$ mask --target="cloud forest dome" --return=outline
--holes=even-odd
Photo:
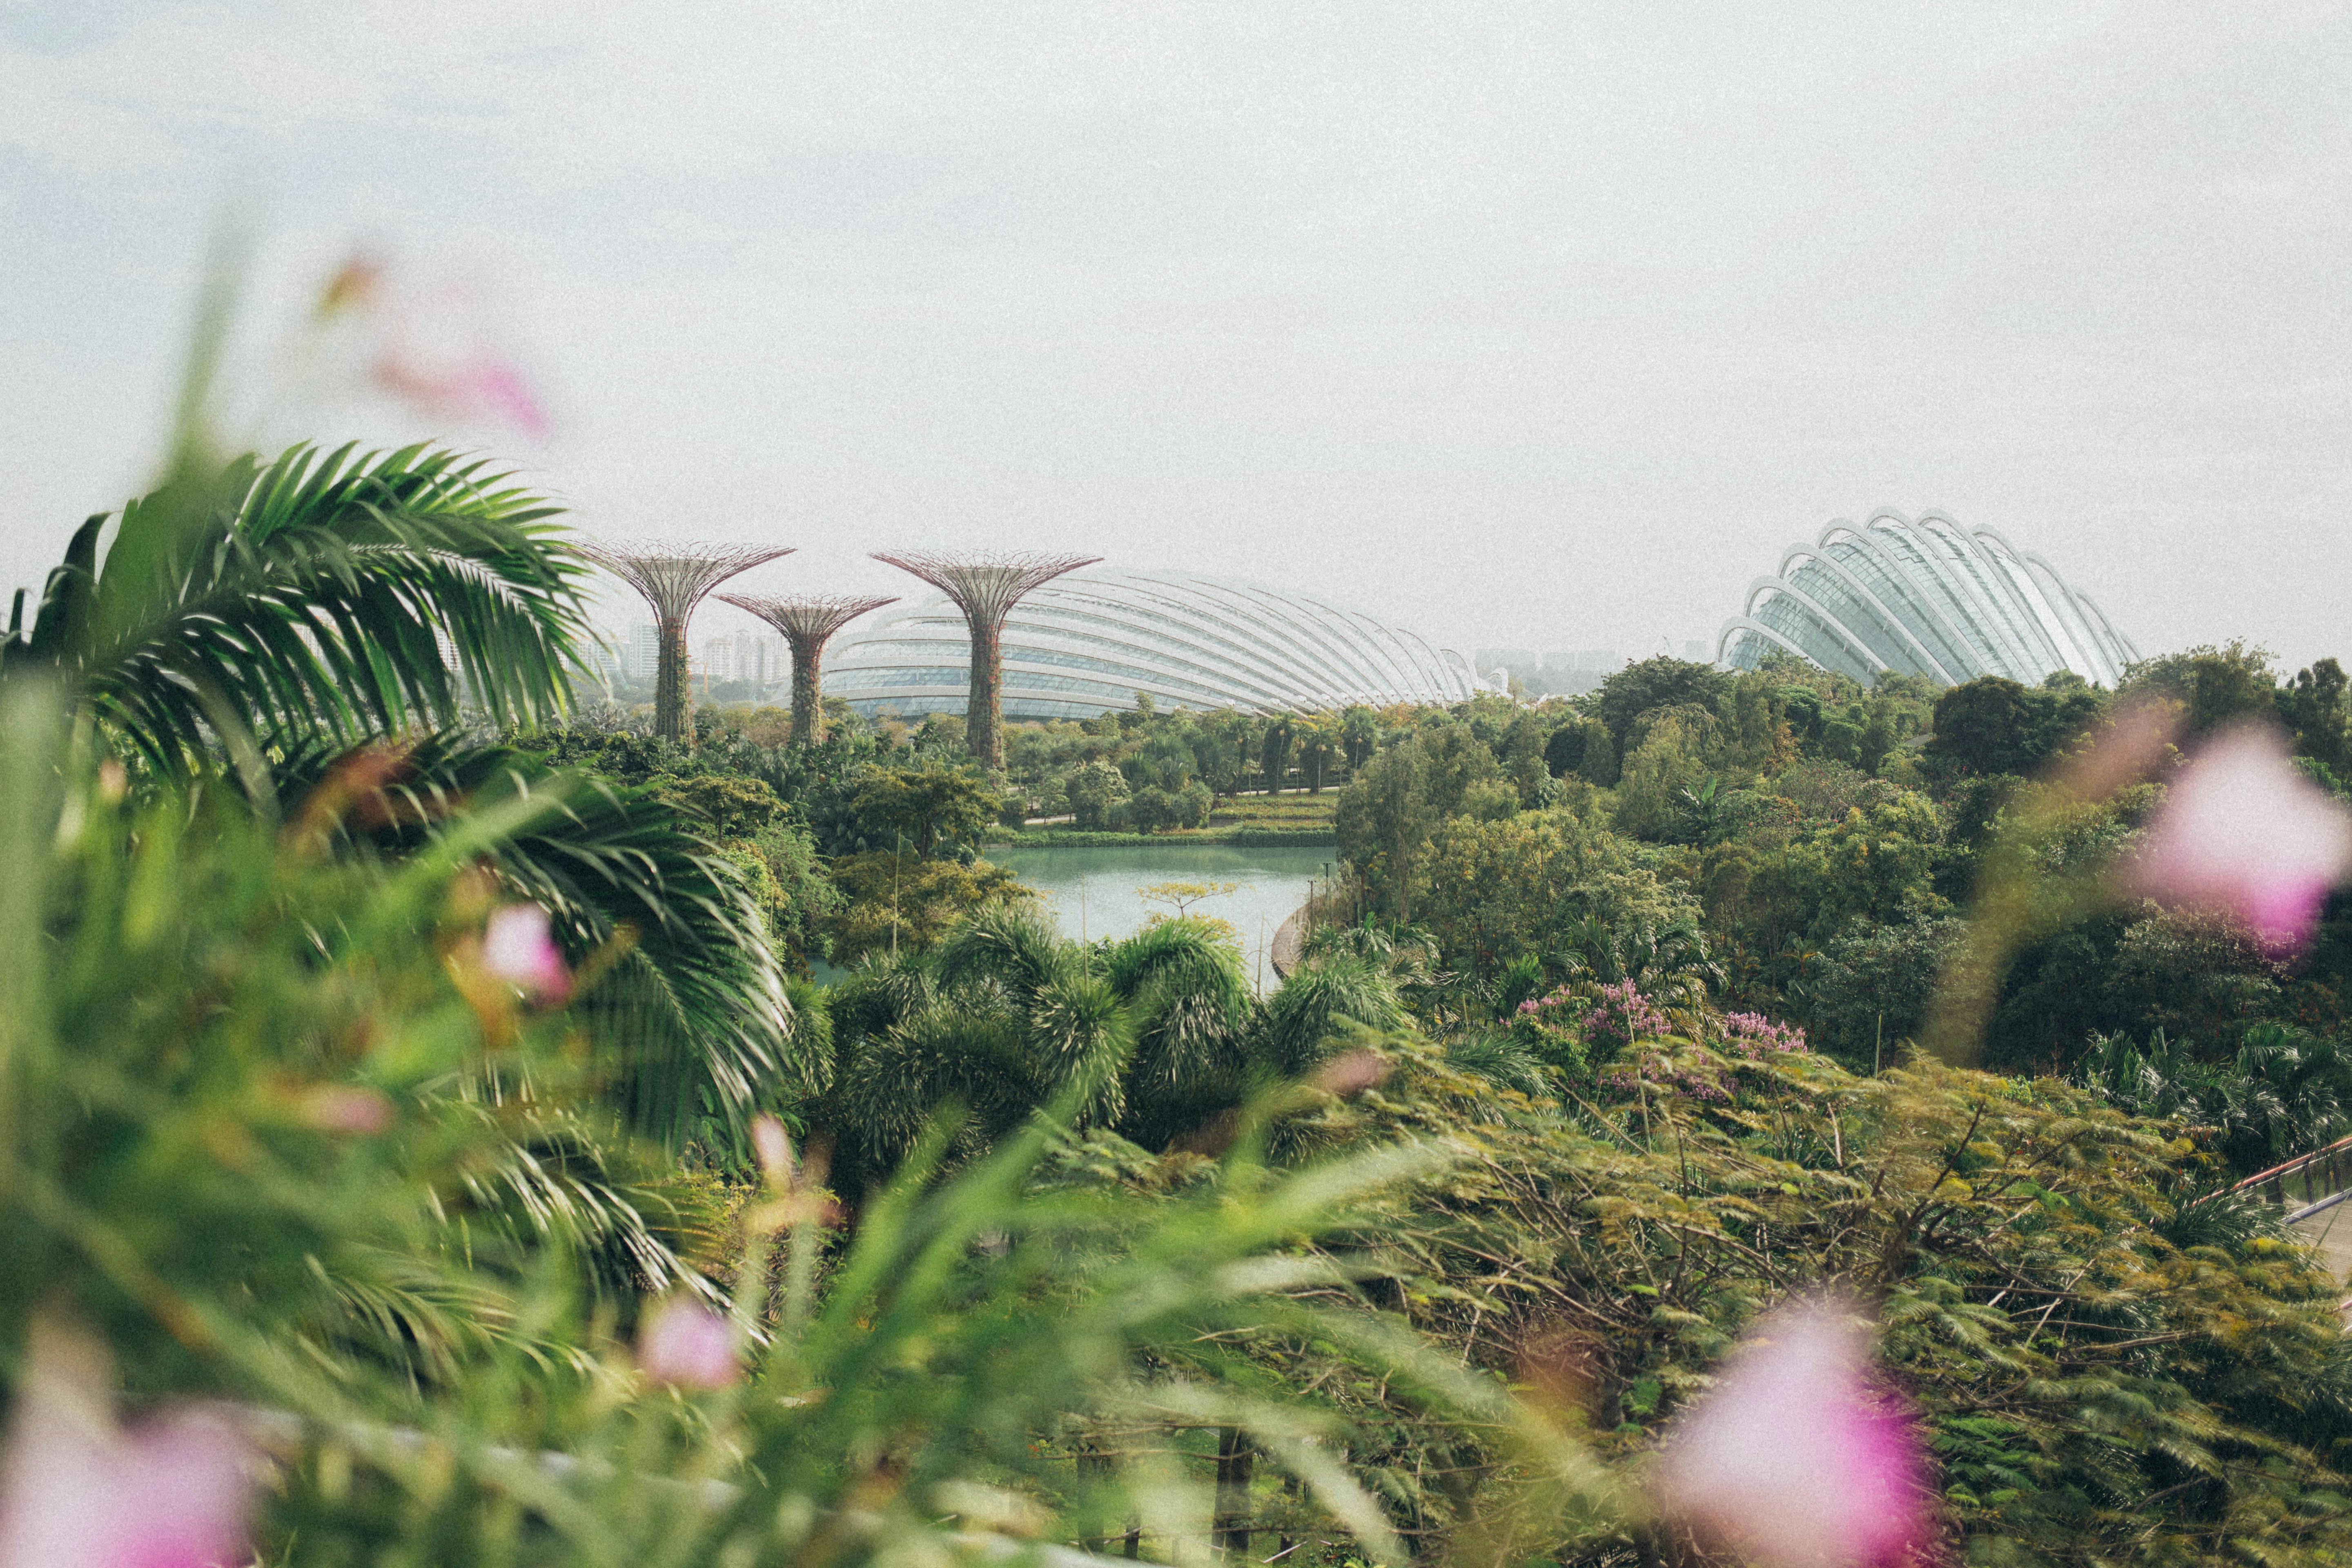
[[[1275,711],[1405,702],[1451,703],[1466,700],[1477,685],[1467,660],[1412,633],[1303,595],[1190,574],[1106,570],[1073,573],[1034,590],[1010,611],[1003,635],[1003,709],[1008,719],[1081,718],[1133,707],[1138,691],[1150,693],[1158,707]],[[966,700],[970,653],[965,622],[954,605],[940,597],[866,623],[838,640],[824,665],[824,690],[866,713],[961,713]]]
[[[2087,595],[2069,585],[2042,556],[2021,551],[1990,529],[1969,529],[1934,511],[1915,520],[1884,510],[1859,527],[1844,520],[1831,524],[1813,545],[1791,548],[1775,574],[1758,579],[1749,588],[1745,614],[1727,621],[1718,638],[1718,663],[1750,669],[1773,650],[1791,652],[1868,683],[1883,669],[1924,676],[1948,685],[1993,674],[2032,685],[2062,668],[2111,688],[2139,652]]]

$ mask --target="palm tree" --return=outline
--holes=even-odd
[[[557,509],[484,465],[422,446],[381,455],[295,446],[265,468],[250,456],[218,465],[186,459],[157,491],[126,505],[101,561],[100,544],[110,515],[92,516],[76,532],[27,625],[23,591],[16,595],[0,669],[43,669],[130,754],[163,776],[186,777],[226,751],[255,790],[265,752],[324,741],[346,747],[421,724],[454,724],[463,700],[494,722],[537,722],[563,710],[571,699],[566,663],[590,636],[580,588],[587,568],[551,521]]]
[[[108,513],[79,528],[28,625],[20,591],[0,651],[0,678],[45,678],[123,756],[168,788],[228,765],[265,816],[310,798],[328,781],[376,796],[369,851],[405,854],[494,820],[509,824],[479,847],[510,893],[545,905],[571,959],[618,955],[581,1010],[610,1058],[609,1091],[634,1126],[667,1142],[739,1143],[755,1098],[790,1078],[791,1007],[760,916],[736,873],[661,802],[539,766],[503,748],[464,744],[448,727],[469,716],[498,724],[534,724],[562,713],[572,699],[569,673],[590,633],[580,589],[590,569],[553,521],[558,509],[487,466],[421,445],[382,455],[294,446],[266,467],[251,457],[215,463],[189,440],[158,489],[127,505],[101,556]],[[372,750],[366,768],[341,764]]]
[[[1087,950],[1060,937],[1043,912],[1009,902],[977,911],[927,959],[870,962],[841,990],[834,1017],[837,1061],[830,1093],[812,1111],[818,1127],[837,1139],[835,1178],[850,1193],[881,1179],[912,1149],[939,1109],[952,1101],[969,1113],[955,1135],[956,1152],[975,1156],[1049,1103],[1067,1102],[1075,1124],[1098,1126],[1116,1120],[1122,1106],[1121,1073],[1133,1039],[1126,1009],[1093,968]]]
[[[834,1053],[826,1093],[806,1109],[814,1131],[836,1141],[835,1181],[851,1194],[875,1184],[913,1148],[943,1104],[963,1108],[953,1152],[971,1158],[1051,1106],[1078,1128],[1113,1131],[1150,1148],[1163,1148],[1231,1113],[1258,1087],[1310,1070],[1351,1026],[1398,1028],[1406,1021],[1393,984],[1375,964],[1342,956],[1310,965],[1262,1006],[1249,991],[1238,953],[1209,921],[1171,919],[1099,950],[1065,940],[1034,905],[1001,905],[976,912],[929,957],[872,961],[831,994]]]

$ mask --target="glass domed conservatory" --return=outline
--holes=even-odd
[[[1925,676],[1948,686],[1990,674],[2033,685],[2062,668],[2111,688],[2139,652],[2087,595],[2069,586],[2042,556],[2020,551],[1990,529],[1968,529],[1932,511],[1915,521],[1883,510],[1860,526],[1843,521],[1831,524],[1813,545],[1791,548],[1775,574],[1756,580],[1748,591],[1746,613],[1727,622],[1718,638],[1718,663],[1750,669],[1773,650],[1790,652],[1869,684],[1882,669]]]
[[[1465,700],[1478,686],[1466,659],[1402,629],[1303,596],[1191,574],[1109,571],[1071,573],[1033,590],[1012,609],[1003,631],[1003,711],[1008,719],[1082,718],[1134,707],[1138,692],[1150,693],[1157,707],[1274,711],[1406,702],[1444,704]],[[964,712],[970,675],[969,637],[962,615],[942,596],[872,620],[835,642],[824,665],[824,691],[870,715],[887,710],[907,715]]]

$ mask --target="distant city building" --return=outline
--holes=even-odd
[[[1614,650],[1610,649],[1548,650],[1543,657],[1543,668],[1547,672],[1607,674],[1614,671],[1623,661]]]
[[[782,636],[743,630],[707,639],[698,651],[695,675],[712,685],[748,682],[762,687],[788,679],[791,668],[789,651]]]
[[[631,626],[620,648],[620,663],[622,673],[631,681],[651,681],[656,677],[660,647],[659,630],[654,622],[643,621]]]
[[[2087,595],[2069,586],[2042,556],[2020,551],[1990,530],[1967,529],[1937,512],[1915,520],[1884,510],[1861,526],[1835,521],[1811,545],[1791,548],[1773,575],[1760,578],[1749,588],[1745,613],[1726,622],[1717,642],[1717,662],[1731,668],[1752,668],[1772,650],[1790,652],[1867,683],[1887,668],[1949,685],[1992,674],[2034,685],[2061,668],[2112,687],[2139,652]]]
[[[1475,667],[1483,671],[1501,668],[1540,667],[1538,656],[1533,650],[1522,648],[1481,648],[1474,651]]]
[[[607,691],[627,679],[621,655],[612,648],[601,646],[589,649],[583,661],[584,668],[597,684]]]
[[[1160,708],[1234,709],[1264,712],[1409,702],[1450,704],[1466,700],[1479,685],[1468,660],[1411,632],[1310,597],[1188,574],[1087,571],[1059,577],[1031,591],[1007,616],[1002,636],[1003,710],[1007,718],[1082,718],[1134,707],[1140,691]],[[942,596],[877,616],[835,639],[823,666],[825,691],[864,712],[962,713],[970,682],[970,644],[963,616]]]

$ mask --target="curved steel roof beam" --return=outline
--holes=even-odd
[[[1951,574],[1940,571],[1934,554],[1925,546],[1915,526],[1899,513],[1884,510],[1873,517],[1867,527],[1884,542],[1888,552],[1904,566],[1906,577],[1919,586],[1921,605],[1935,615],[1948,640],[1964,652],[1972,675],[2007,675],[2009,659],[1989,635],[1969,597],[1951,580]]]
[[[1864,553],[1874,568],[1883,573],[1901,601],[1890,600],[1885,592],[1874,590],[1879,599],[1929,651],[1948,679],[1956,683],[1982,673],[1981,661],[1966,637],[1957,635],[1948,616],[1920,581],[1912,566],[1881,539],[1848,521],[1838,521],[1822,530],[1817,547],[1826,552],[1844,543]]]
[[[2125,662],[2111,633],[2085,605],[2084,596],[2072,587],[2045,558],[2028,552],[2021,556],[2027,567],[2044,586],[2046,594],[2070,621],[2078,641],[2088,651],[2095,672],[2091,678],[2112,687],[2119,684]]]
[[[1877,672],[1888,668],[1877,655],[1840,623],[1826,608],[1784,579],[1774,577],[1760,580],[1748,594],[1748,615],[1754,618],[1761,607],[1757,602],[1759,590],[1795,601],[1833,641],[1843,645],[1849,653],[1858,656],[1856,661],[1869,679],[1864,679],[1864,685],[1871,684]]]
[[[1903,643],[1925,672],[1950,683],[1948,672],[1904,622],[1863,580],[1832,556],[1826,554],[1827,542],[1815,546],[1793,546],[1784,557],[1777,575],[1785,580],[1791,576],[1790,563],[1802,558],[1817,564],[1835,576],[1843,587],[1857,595]],[[1892,664],[1882,658],[1882,664]]]
[[[1990,530],[1971,531],[2022,595],[2027,595],[2037,621],[2057,657],[2057,664],[2089,680],[2099,680],[2102,663],[2085,645],[2079,627],[2071,621],[2011,542]]]
[[[1933,526],[1962,550],[1966,558],[1976,563],[1977,570],[1965,574],[1976,585],[1996,616],[1998,626],[2021,660],[2021,671],[2040,666],[2030,679],[2021,673],[2024,684],[2036,684],[2052,670],[2065,663],[2038,616],[1989,551],[1973,533],[1942,512],[1923,513],[1922,526]]]

